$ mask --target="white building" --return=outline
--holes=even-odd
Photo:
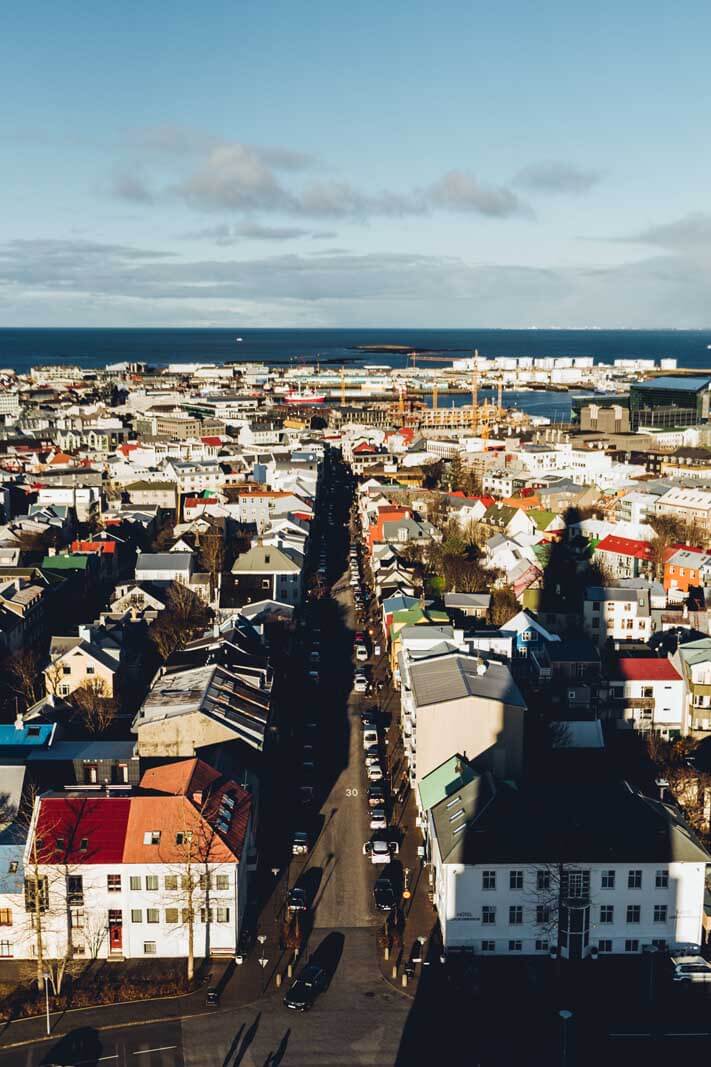
[[[610,682],[611,706],[620,723],[639,729],[653,729],[665,737],[684,736],[688,731],[686,711],[686,686],[683,678],[668,659],[625,657],[619,660],[616,669],[616,675]]]
[[[461,757],[453,757],[420,784],[420,797],[426,812],[426,850],[430,860],[430,881],[441,925],[445,951],[468,950],[476,953],[508,955],[553,953],[571,959],[585,958],[593,950],[606,954],[639,954],[644,946],[701,945],[706,865],[711,858],[675,809],[633,792],[627,784],[528,784],[516,789],[473,771]]]
[[[41,933],[47,958],[64,958],[68,948],[75,958],[187,957],[189,928],[193,927],[195,957],[235,954],[247,896],[247,857],[253,834],[250,794],[198,759],[153,768],[144,774],[140,787],[92,787],[42,795],[37,799],[23,859],[25,892],[0,898],[11,919],[6,925],[3,955],[31,959],[36,953],[37,928],[34,914],[39,903]]]
[[[586,635],[599,645],[603,645],[607,639],[648,641],[652,634],[652,620],[648,589],[587,587],[583,607],[583,624]]]

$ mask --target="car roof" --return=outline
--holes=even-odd
[[[711,968],[711,965],[702,957],[698,955],[692,956],[682,956],[672,957],[672,961],[675,966],[695,964],[701,964],[707,967]]]

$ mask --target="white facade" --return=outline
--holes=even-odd
[[[652,621],[647,598],[643,597],[644,603],[640,603],[638,592],[632,592],[624,598],[595,601],[585,599],[583,609],[583,620],[585,633],[592,640],[601,645],[609,638],[616,640],[636,640],[647,642],[652,634]],[[619,589],[611,592],[619,593]]]
[[[551,904],[556,895],[557,866],[548,864],[489,864],[483,865],[441,864],[435,838],[432,834],[435,896],[445,949],[470,948],[478,953],[512,955],[546,953],[559,944],[559,928]],[[566,865],[566,871],[589,871],[589,893],[586,907],[587,945],[583,946],[583,956],[595,947],[602,953],[640,953],[644,945],[701,944],[705,869],[704,863],[628,863]],[[551,880],[550,888],[538,890],[538,874]],[[573,955],[565,947],[561,955]]]
[[[686,718],[686,689],[684,678],[675,679],[629,680],[612,680],[609,685],[614,706],[619,707],[621,720],[638,729],[655,729],[665,736],[671,731],[684,734],[688,732]]]

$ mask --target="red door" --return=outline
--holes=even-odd
[[[118,917],[110,916],[109,923],[109,948],[110,952],[120,952],[122,949],[122,920],[121,922],[120,912]]]

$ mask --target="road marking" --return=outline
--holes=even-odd
[[[163,1046],[155,1048],[136,1051],[131,1054],[135,1056],[139,1055],[165,1051],[173,1050],[177,1048],[177,1046]]]

